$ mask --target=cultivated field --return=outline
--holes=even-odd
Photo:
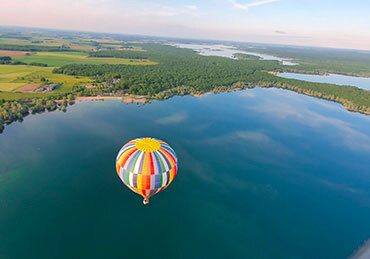
[[[44,46],[60,46],[64,44],[68,44],[70,42],[68,41],[60,38],[56,38],[36,37],[29,37],[29,39],[28,40],[26,36],[23,40],[23,38],[14,38],[0,37],[0,44],[22,45]]]
[[[69,64],[116,64],[139,65],[152,65],[157,63],[147,60],[134,60],[118,58],[102,58],[88,57],[86,53],[80,52],[38,52],[30,55],[24,56],[15,56],[12,58],[26,63],[30,63],[34,62],[47,64],[49,66],[53,67],[57,67]]]
[[[28,83],[28,84],[21,86],[23,87],[17,88],[17,92],[27,93],[31,93],[35,91],[41,84],[39,83]]]
[[[116,49],[121,50],[146,51],[139,47],[130,45],[126,42],[109,38],[82,37],[78,36],[70,37],[65,37],[61,34],[59,37],[49,36],[41,36],[37,33],[25,32],[16,35],[9,33],[0,33],[0,48],[2,44],[4,49],[0,49],[0,56],[11,56],[12,62],[19,61],[28,64],[35,63],[46,64],[48,67],[38,66],[36,64],[28,65],[0,65],[0,99],[13,100],[23,98],[29,98],[53,95],[57,95],[61,93],[70,93],[75,85],[82,86],[93,83],[93,79],[86,77],[78,77],[61,74],[56,74],[52,73],[54,68],[70,64],[113,64],[136,65],[154,65],[158,63],[148,60],[118,58],[89,57],[89,51]],[[55,83],[61,86],[50,93],[38,93],[34,91],[41,86],[45,85]],[[63,48],[67,51],[55,51],[55,48],[51,52],[41,47],[51,47]],[[29,50],[31,51],[20,51],[18,50]]]
[[[40,71],[42,71],[44,68],[39,67],[23,66],[4,65],[0,65],[0,91],[13,91],[19,88],[28,83],[26,80],[22,79],[24,77],[33,73]]]
[[[4,50],[0,50],[0,56],[9,56],[14,57],[23,56],[27,54],[28,53],[30,52],[20,51]]]
[[[46,84],[41,80],[45,79],[52,83],[56,83],[62,86],[54,92],[69,92],[74,85],[82,85],[86,84],[91,83],[91,79],[87,77],[77,77],[60,74],[53,74],[52,72],[53,68],[47,67],[24,66],[4,65],[0,65],[0,91],[2,91],[0,94],[0,99],[4,97],[5,92],[30,92],[33,88],[34,90],[37,85]]]

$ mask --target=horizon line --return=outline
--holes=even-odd
[[[351,48],[339,47],[334,47],[318,45],[311,45],[289,44],[266,42],[256,42],[239,40],[227,39],[222,39],[200,38],[190,38],[170,36],[147,34],[124,33],[122,32],[112,32],[88,30],[78,30],[67,28],[57,28],[39,27],[20,25],[6,25],[0,24],[0,27],[20,28],[27,29],[36,29],[60,31],[75,32],[91,33],[102,34],[118,35],[125,36],[136,36],[157,38],[172,39],[186,40],[207,41],[213,41],[235,43],[255,44],[264,45],[286,47],[296,47],[307,48],[328,49],[333,50],[354,51],[369,52],[370,55],[370,49]]]

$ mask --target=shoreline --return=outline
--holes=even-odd
[[[309,89],[301,89],[295,88],[291,85],[283,85],[275,84],[271,85],[270,83],[259,83],[255,84],[237,85],[225,87],[216,87],[210,91],[204,92],[197,92],[193,93],[187,89],[177,89],[174,91],[163,97],[155,98],[153,99],[165,100],[170,98],[174,96],[180,96],[189,95],[195,97],[201,97],[210,94],[217,94],[226,92],[237,91],[248,89],[252,89],[257,87],[262,88],[273,88],[291,91],[300,94],[327,101],[336,103],[342,105],[343,109],[344,109],[350,112],[358,113],[369,116],[370,115],[370,111],[368,108],[367,110],[357,109],[349,100],[345,99],[332,98],[332,96],[328,96],[321,94],[323,93],[313,91]],[[362,89],[358,88],[363,91],[368,91],[363,89]]]
[[[115,100],[120,100],[125,103],[143,103],[147,102],[147,98],[144,96],[124,95],[126,96],[84,96],[76,97],[75,100],[76,102],[91,101],[96,101]]]
[[[166,100],[175,96],[184,96],[188,95],[199,98],[212,94],[217,94],[221,93],[251,89],[258,87],[263,88],[273,88],[291,91],[300,94],[336,103],[341,104],[344,110],[351,112],[358,113],[368,116],[370,115],[370,109],[364,110],[355,108],[352,103],[345,99],[334,99],[329,96],[325,96],[320,93],[306,89],[296,89],[290,85],[270,85],[269,83],[261,84],[243,85],[237,85],[226,87],[216,87],[215,89],[205,92],[192,92],[185,88],[177,89],[166,94],[166,92],[162,92],[163,96],[157,96],[153,98],[148,96],[137,96],[133,95],[115,96],[80,96],[68,101],[66,105],[66,100],[54,100],[56,106],[52,109],[45,108],[41,111],[36,111],[34,112],[27,108],[27,113],[23,115],[21,119],[32,113],[32,114],[41,113],[47,110],[50,112],[59,109],[65,112],[67,105],[71,105],[76,102],[91,101],[119,100],[124,103],[129,104],[144,104],[149,102],[152,100]],[[8,122],[3,122],[0,117],[0,135],[4,130],[6,125],[10,124],[15,121],[20,119],[18,118]]]
[[[312,71],[288,70],[290,69],[282,71],[267,71],[267,73],[276,76],[278,76],[283,73],[288,73],[306,75],[310,75],[325,76],[336,75],[352,77],[361,78],[370,78],[370,75],[366,75],[354,74],[338,72],[334,72],[326,71],[328,72]]]

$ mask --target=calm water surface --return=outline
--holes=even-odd
[[[322,75],[300,74],[298,73],[282,73],[278,75],[285,78],[287,78],[296,79],[305,81],[323,83],[328,83],[340,85],[355,86],[361,88],[361,89],[370,90],[370,78],[362,77],[347,76],[343,75],[336,74]]]
[[[177,97],[161,102],[157,101],[145,106],[130,105],[115,101],[77,103],[65,113],[56,112],[27,117],[24,122],[10,125],[0,137],[0,258],[346,258],[364,241],[370,237],[370,119],[366,116],[346,111],[336,104],[277,89],[256,89],[244,91],[199,97]],[[176,151],[179,159],[179,175],[167,190],[152,198],[150,206],[144,207],[141,198],[124,187],[115,172],[115,157],[121,146],[132,138],[152,136],[168,141]]]
[[[298,64],[296,63],[291,62],[291,59],[286,58],[282,58],[271,55],[254,52],[243,51],[236,48],[232,46],[229,46],[217,44],[213,45],[214,44],[173,44],[171,45],[176,46],[182,48],[186,48],[194,50],[200,54],[200,55],[209,56],[217,56],[230,58],[234,58],[234,55],[238,53],[256,56],[263,60],[275,60],[280,62],[284,65],[286,65],[293,66]]]

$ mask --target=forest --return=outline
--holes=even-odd
[[[354,87],[345,87],[329,84],[313,83],[290,79],[285,79],[269,74],[268,71],[285,71],[286,67],[275,61],[266,61],[245,59],[239,60],[228,59],[220,57],[207,57],[198,55],[193,51],[160,44],[149,43],[140,45],[147,50],[146,57],[159,63],[158,65],[151,66],[103,65],[72,64],[55,69],[54,72],[77,76],[87,76],[92,77],[98,82],[108,82],[115,78],[121,78],[120,82],[115,87],[128,94],[145,95],[155,98],[161,98],[168,97],[168,93],[179,94],[173,89],[181,89],[182,93],[190,94],[207,92],[217,89],[231,89],[255,86],[272,87],[277,87],[291,90],[296,92],[314,96],[341,103],[349,110],[370,113],[370,92]],[[115,54],[120,55],[126,51],[113,51],[108,54],[113,58]]]
[[[209,91],[218,86],[230,86],[238,82],[258,82],[266,78],[274,77],[266,73],[261,73],[261,71],[267,71],[276,70],[281,67],[278,62],[270,61],[255,61],[251,62],[234,60],[220,57],[205,57],[197,55],[194,51],[190,50],[175,48],[177,47],[155,44],[145,44],[144,47],[148,52],[144,52],[146,57],[159,63],[153,66],[140,66],[112,65],[105,64],[99,65],[93,65],[83,64],[81,65],[73,64],[61,67],[54,70],[55,73],[61,73],[69,75],[82,75],[92,77],[99,82],[106,82],[116,78],[122,78],[119,84],[122,90],[130,94],[147,95],[152,96],[158,93],[175,87],[182,86],[193,87],[200,91]],[[121,56],[123,54],[111,51],[110,54],[116,53]]]
[[[148,59],[148,55],[146,52],[142,51],[134,51],[110,50],[100,50],[102,51],[98,51],[90,52],[89,55],[91,57],[107,57],[111,58],[112,57],[116,58],[135,59]]]

